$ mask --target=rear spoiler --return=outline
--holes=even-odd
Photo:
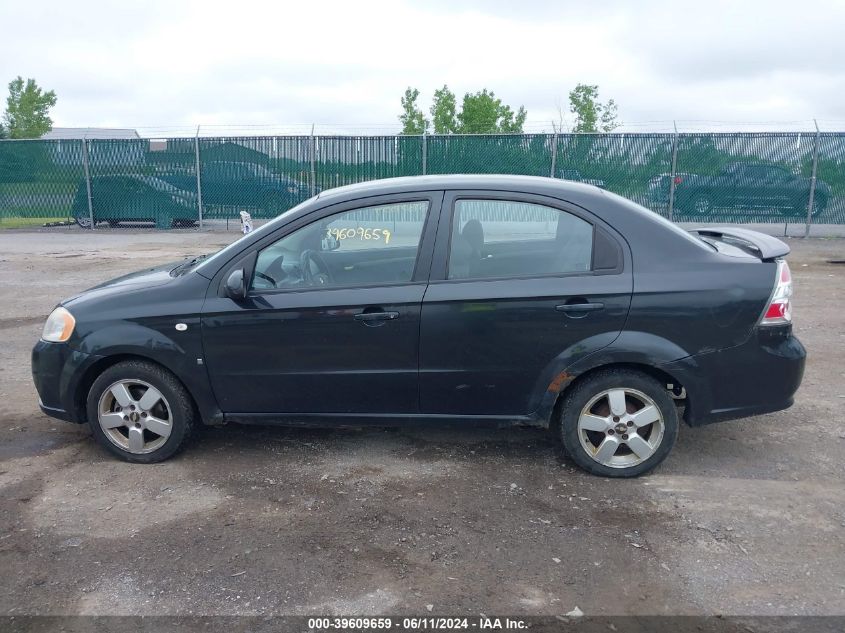
[[[704,227],[689,230],[690,232],[702,236],[714,238],[734,245],[750,252],[764,260],[771,260],[786,256],[790,251],[790,247],[782,241],[772,236],[756,231],[742,228],[728,227]]]

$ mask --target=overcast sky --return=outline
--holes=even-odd
[[[528,111],[528,132],[550,127],[561,103],[566,116],[568,91],[579,82],[599,84],[602,96],[616,99],[621,119],[629,131],[665,129],[677,118],[682,128],[736,128],[756,121],[768,128],[806,126],[816,116],[827,129],[845,129],[845,1],[692,2],[652,0],[572,2],[561,0],[449,0],[370,2],[364,0],[275,2],[153,2],[25,2],[0,0],[0,80],[4,84],[18,75],[33,78],[59,95],[53,115],[55,126],[139,127],[164,132],[200,125],[222,131],[316,124],[353,131],[395,131],[403,91],[408,85],[420,88],[426,111],[434,89],[446,83],[458,94],[488,88],[514,107],[524,105]]]

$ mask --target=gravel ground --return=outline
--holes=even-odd
[[[124,272],[216,248],[234,238],[234,233],[61,230],[0,232],[0,570],[0,614],[455,614],[563,614],[577,607],[587,614],[735,614],[742,615],[845,614],[845,317],[845,267],[826,262],[845,259],[845,239],[792,239],[797,333],[808,349],[808,370],[792,410],[697,429],[683,428],[676,449],[654,474],[630,482],[591,477],[577,470],[543,430],[522,428],[483,429],[304,430],[232,426],[208,430],[178,458],[155,466],[134,466],[111,459],[93,441],[87,428],[52,420],[40,413],[29,373],[29,354],[48,312],[59,299]]]

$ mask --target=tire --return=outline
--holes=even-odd
[[[161,366],[145,361],[125,361],[109,367],[94,382],[87,397],[87,416],[93,435],[106,450],[124,461],[135,463],[153,463],[162,461],[174,455],[186,445],[196,427],[196,414],[191,397],[176,377]],[[147,395],[150,388],[157,392]]]
[[[617,478],[636,477],[653,469],[665,459],[677,439],[679,420],[676,406],[665,386],[647,374],[629,369],[611,369],[598,371],[586,377],[564,395],[559,426],[560,437],[566,452],[581,468],[595,475]],[[618,394],[621,390],[625,396],[625,411],[620,415],[611,407],[611,396],[619,409]],[[634,437],[639,438],[629,446],[628,442]],[[637,422],[636,413],[644,413]],[[641,453],[634,452],[632,445]]]
[[[785,211],[784,215],[790,214],[799,219],[806,218],[808,203],[808,199],[804,199],[796,202],[792,210],[788,209]],[[827,205],[827,198],[823,195],[815,197],[812,211],[811,218],[817,218],[825,209]]]
[[[711,215],[715,209],[711,197],[705,194],[696,194],[690,201],[687,208],[688,214],[695,217],[706,217]]]

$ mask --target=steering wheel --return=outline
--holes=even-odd
[[[305,249],[300,256],[300,263],[303,275],[303,280],[310,285],[326,285],[332,283],[333,280],[329,269],[321,255],[317,251],[310,249]],[[312,262],[317,270],[316,273],[311,269]]]

